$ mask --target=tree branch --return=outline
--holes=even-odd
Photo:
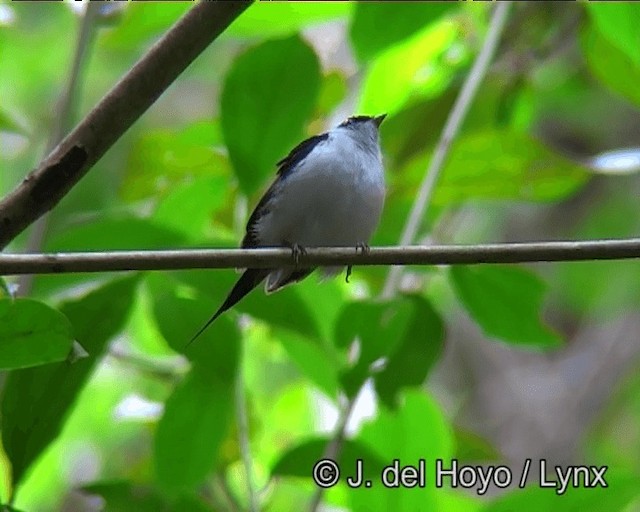
[[[309,248],[299,258],[298,267],[358,265],[364,266],[379,265],[439,265],[604,260],[640,258],[640,238],[618,240],[564,241],[504,244],[389,247],[371,248],[370,252],[363,254],[353,248]],[[101,272],[139,270],[162,270],[232,268],[270,268],[294,266],[290,248],[259,248],[255,249],[228,249],[102,252],[33,254],[0,254],[0,275]]]
[[[99,12],[102,6],[96,2],[87,4],[80,24],[73,59],[66,83],[59,100],[46,148],[46,154],[50,153],[60,142],[67,131],[71,128],[80,95],[81,78],[94,40]],[[40,252],[49,227],[49,214],[44,214],[33,225],[26,244],[27,252]],[[30,294],[33,282],[33,275],[22,275],[17,284],[18,295],[26,296]]]
[[[204,49],[239,15],[250,5],[252,1],[206,1],[196,5],[179,20],[133,67],[80,123],[23,181],[20,185],[0,202],[0,249],[4,247],[35,220],[54,207],[120,137],[155,101]]]

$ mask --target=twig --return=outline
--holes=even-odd
[[[635,239],[580,241],[561,241],[472,245],[395,246],[371,248],[370,252],[363,254],[350,248],[309,248],[299,258],[298,266],[399,265],[436,265],[481,264],[629,259],[640,258],[640,237]],[[0,254],[0,275],[72,273],[88,273],[92,272],[232,268],[270,268],[295,266],[289,248],[260,248],[256,249],[227,249],[148,251],[126,251],[83,253],[17,254]]]
[[[64,135],[71,127],[78,101],[78,93],[80,77],[89,54],[89,50],[94,38],[95,21],[102,6],[97,3],[88,3],[81,21],[73,59],[66,84],[59,100],[46,149],[48,155],[58,144]],[[49,225],[49,213],[41,217],[33,225],[28,238],[26,246],[28,252],[38,252],[41,248]],[[33,275],[23,275],[17,282],[18,295],[26,296],[30,293],[33,282]]]
[[[4,247],[29,225],[56,205],[66,194],[122,135],[155,101],[204,49],[238,16],[250,5],[252,1],[207,1],[194,5],[132,68],[79,124],[23,181],[20,185],[0,202],[0,250]]]
[[[346,434],[346,428],[352,412],[360,392],[358,391],[353,397],[349,398],[343,410],[341,411],[331,440],[328,444],[323,454],[323,459],[332,459],[337,463]],[[323,487],[317,487],[310,503],[309,512],[316,512],[322,500],[324,489]]]
[[[399,245],[409,245],[413,243],[425,214],[450,148],[457,135],[478,87],[485,75],[505,25],[509,8],[511,2],[498,2],[492,17],[486,38],[482,47],[449,115],[419,190],[400,239]],[[389,273],[382,292],[382,298],[389,298],[394,295],[403,269],[394,266]]]
[[[259,502],[253,479],[252,459],[250,447],[250,442],[249,429],[247,417],[244,383],[242,376],[242,364],[238,369],[238,373],[236,381],[235,398],[235,402],[237,418],[238,440],[240,449],[242,462],[244,467],[249,505],[249,512],[259,512]]]

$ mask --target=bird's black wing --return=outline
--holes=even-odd
[[[278,162],[277,161],[278,171],[278,175],[284,178],[290,171],[293,168],[298,164],[319,144],[327,140],[329,136],[328,133],[324,133],[309,138],[303,141],[291,150],[289,154]]]
[[[256,230],[258,220],[269,212],[269,201],[273,198],[278,180],[277,178],[276,180],[262,197],[254,209],[246,225],[246,233],[241,243],[241,248],[251,248],[258,247],[260,244]]]

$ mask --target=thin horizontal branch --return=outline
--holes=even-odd
[[[640,258],[640,238],[619,240],[574,241],[473,245],[386,247],[371,248],[369,254],[363,254],[353,248],[310,248],[300,257],[298,266],[387,265],[425,265],[538,262],[629,259]],[[94,252],[86,253],[16,254],[0,254],[0,275],[97,272],[139,270],[169,270],[205,268],[266,268],[294,266],[290,249],[283,248],[261,248],[257,249],[229,249]]]
[[[22,182],[17,188],[0,201],[0,249],[4,247],[29,225],[56,205],[66,194],[123,134],[156,100],[208,45],[214,40],[250,5],[251,1],[204,1],[191,8],[132,68],[102,99],[98,104]]]

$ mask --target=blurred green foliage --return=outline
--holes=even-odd
[[[345,400],[369,389],[371,412],[345,440],[341,460],[348,473],[360,457],[372,478],[395,459],[414,465],[427,459],[427,486],[422,489],[353,489],[341,484],[325,493],[327,503],[349,510],[629,510],[640,501],[640,467],[630,455],[640,448],[637,378],[624,381],[581,450],[588,464],[612,464],[609,489],[573,489],[565,498],[535,486],[480,498],[474,492],[433,486],[433,460],[459,458],[461,463],[504,462],[499,449],[458,420],[456,398],[424,386],[446,361],[448,333],[466,318],[500,348],[556,355],[567,349],[583,318],[616,319],[640,305],[638,261],[560,264],[532,269],[515,266],[411,268],[401,294],[391,300],[378,300],[388,268],[355,268],[351,284],[312,277],[275,295],[251,294],[186,349],[185,343],[223,299],[237,277],[233,271],[183,271],[130,274],[37,276],[30,299],[12,298],[14,279],[7,279],[0,300],[0,368],[1,410],[0,502],[10,511],[96,510],[86,496],[100,496],[106,510],[247,510],[247,478],[240,455],[237,386],[243,386],[254,480],[264,511],[305,510],[316,489],[310,481],[311,469],[327,445],[327,419]],[[389,186],[383,219],[372,244],[396,244],[441,130],[486,33],[491,5],[466,3],[362,2],[256,2],[190,67],[52,212],[40,250],[49,251],[234,247],[242,237],[248,213],[275,174],[276,164],[298,140],[326,129],[346,115],[388,113],[381,135]],[[552,238],[582,239],[637,236],[640,229],[637,176],[596,176],[586,163],[595,153],[637,141],[640,69],[639,8],[635,4],[515,4],[500,48],[448,158],[419,234],[444,243]],[[82,14],[70,5],[0,2],[0,187],[6,195],[43,156],[57,112],[55,105],[67,82]],[[130,3],[101,11],[87,45],[88,61],[72,103],[79,120],[191,4]],[[10,252],[28,249],[25,233],[11,243]],[[78,343],[88,354],[77,360]]]

